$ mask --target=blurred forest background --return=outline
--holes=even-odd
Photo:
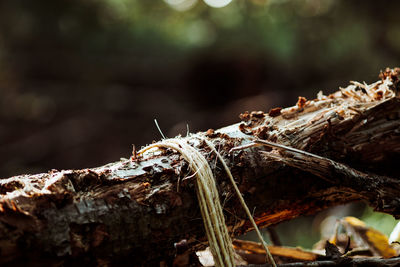
[[[33,1],[14,0],[0,2],[0,177],[59,169],[94,167],[130,156],[132,143],[139,147],[161,138],[152,119],[157,119],[163,132],[170,137],[186,133],[186,124],[192,132],[225,126],[239,121],[238,114],[246,110],[267,110],[276,106],[286,106],[296,104],[298,94],[313,99],[319,90],[329,93],[347,85],[349,80],[372,82],[376,80],[380,70],[400,65],[400,1],[330,0],[87,0],[39,0]]]

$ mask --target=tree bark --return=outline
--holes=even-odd
[[[328,207],[358,200],[365,200],[378,211],[383,211],[400,218],[400,182],[397,178],[399,173],[400,134],[399,69],[387,70],[381,74],[381,80],[371,85],[355,83],[329,96],[318,94],[318,98],[310,101],[300,98],[296,105],[287,109],[274,108],[269,113],[255,112],[241,114],[242,122],[220,129],[190,135],[184,138],[205,156],[214,172],[225,214],[228,228],[234,236],[252,230],[223,169],[203,139],[211,141],[228,164],[247,203],[260,227],[264,227],[305,214],[311,214]],[[193,248],[204,247],[205,237],[203,224],[197,202],[193,178],[186,162],[174,151],[166,149],[152,151],[100,167],[80,170],[52,170],[47,173],[32,175],[22,175],[0,180],[0,264],[57,264],[102,265],[125,264],[136,266],[146,265],[154,266],[163,261],[169,264],[175,252],[174,243],[186,238]],[[229,153],[232,148],[250,143],[256,138],[318,154],[326,160],[319,162],[309,158],[301,158],[295,153],[273,149],[265,146],[246,149]],[[347,171],[342,171],[336,166],[342,167]]]

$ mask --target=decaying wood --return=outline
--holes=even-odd
[[[365,200],[376,209],[400,217],[400,188],[398,163],[400,159],[400,130],[399,69],[382,72],[380,81],[370,85],[355,82],[328,97],[318,93],[318,98],[310,101],[300,98],[296,106],[284,109],[276,108],[266,114],[261,111],[241,114],[242,122],[217,130],[210,130],[185,137],[188,142],[206,156],[215,174],[229,230],[235,235],[251,230],[245,214],[234,194],[225,172],[202,139],[207,138],[217,148],[228,164],[249,207],[254,213],[256,221],[262,228],[304,214],[314,213],[327,207],[359,200]],[[164,261],[169,264],[175,252],[174,243],[186,238],[193,247],[202,247],[206,240],[192,177],[186,162],[174,150],[155,150],[97,168],[78,170],[53,171],[35,175],[23,175],[0,180],[0,263],[37,263],[93,265],[120,264],[155,266]],[[315,164],[298,170],[296,157],[286,151],[279,154],[284,160],[277,161],[264,154],[278,155],[279,151],[266,147],[256,147],[228,153],[232,148],[252,142],[257,138],[314,153],[338,163],[343,163],[351,170],[359,170],[360,176],[339,172],[327,165],[328,171],[323,173],[315,171]],[[334,175],[326,176],[330,171],[334,171]]]

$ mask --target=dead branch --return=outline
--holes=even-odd
[[[341,258],[336,260],[326,260],[307,262],[299,262],[293,263],[279,264],[276,266],[281,267],[332,267],[336,266],[351,267],[366,266],[383,267],[400,266],[400,258],[382,259],[384,258]],[[248,267],[270,267],[270,264],[262,264],[258,265],[254,264],[246,265]]]
[[[264,227],[305,214],[314,213],[327,207],[364,199],[378,211],[388,212],[396,217],[400,216],[398,170],[400,143],[399,69],[384,71],[379,82],[369,85],[355,83],[329,96],[318,94],[318,98],[310,101],[300,98],[296,106],[284,109],[276,108],[266,114],[262,112],[247,112],[241,115],[242,122],[220,129],[190,135],[184,139],[205,156],[214,172],[229,229],[234,236],[252,229],[224,171],[207,145],[202,141],[205,137],[217,148],[227,163],[250,209],[254,211],[255,219],[259,226]],[[22,175],[0,180],[0,263],[23,263],[27,261],[44,264],[80,264],[99,265],[104,264],[155,265],[162,261],[170,263],[175,252],[173,244],[185,238],[194,249],[205,245],[205,233],[197,202],[194,184],[186,162],[173,149],[157,150],[96,168],[80,170],[53,171],[35,175]],[[348,172],[340,172],[328,164],[322,165],[323,171],[313,171],[320,162],[306,162],[311,167],[301,167],[301,163],[294,160],[279,161],[267,159],[261,152],[277,153],[266,147],[254,147],[228,154],[232,148],[252,143],[256,138],[310,152],[348,167]]]

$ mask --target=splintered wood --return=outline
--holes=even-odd
[[[246,112],[241,115],[241,122],[218,130],[210,130],[192,135],[194,148],[204,156],[214,174],[226,222],[231,236],[237,236],[253,229],[238,199],[234,197],[234,190],[222,166],[205,142],[194,141],[205,138],[216,148],[228,166],[259,227],[263,227],[306,214],[311,214],[328,207],[364,199],[377,210],[400,217],[400,191],[398,163],[400,159],[400,136],[399,69],[387,69],[376,83],[368,84],[355,82],[331,95],[326,96],[321,93],[313,100],[300,99],[295,106],[287,108],[274,108],[268,112]],[[38,265],[61,264],[79,264],[100,265],[130,263],[137,265],[159,266],[161,262],[170,263],[177,252],[173,244],[183,239],[187,239],[187,245],[194,250],[206,247],[206,235],[197,201],[194,183],[188,164],[180,154],[170,148],[139,155],[100,167],[81,170],[55,170],[42,174],[17,176],[0,180],[0,264],[23,264],[27,261],[34,261]],[[323,159],[319,161],[312,157],[302,157],[297,153],[265,146],[260,146],[229,152],[232,148],[252,144],[257,139],[311,153]]]

